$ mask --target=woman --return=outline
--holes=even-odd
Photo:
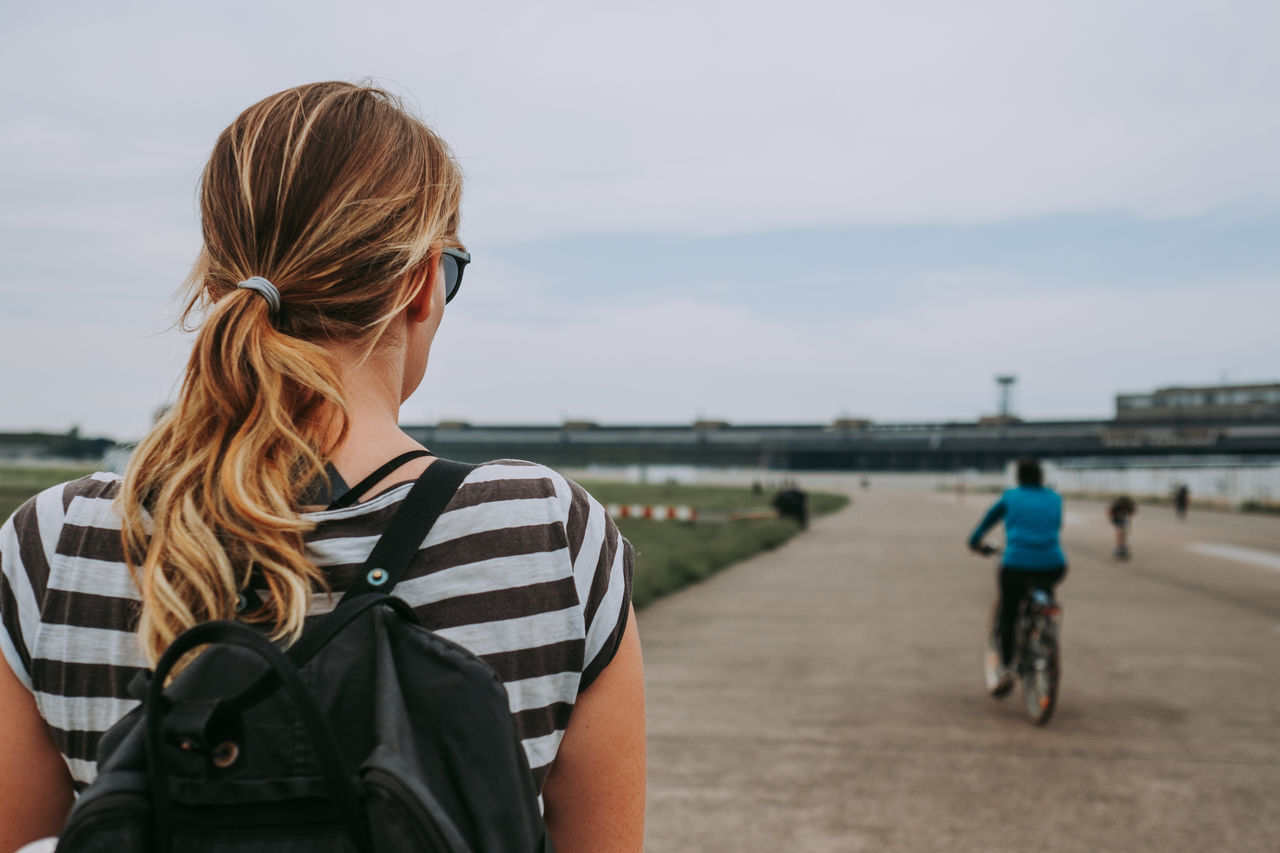
[[[1056,492],[1044,485],[1044,475],[1040,463],[1031,457],[1018,460],[1016,468],[1017,487],[1004,492],[983,517],[968,539],[969,549],[985,556],[996,552],[982,541],[985,535],[1000,522],[1004,522],[1006,543],[998,579],[999,596],[994,610],[992,635],[995,647],[989,648],[985,667],[986,685],[990,694],[999,697],[1006,695],[1013,683],[1012,662],[1015,626],[1019,603],[1034,589],[1043,589],[1051,594],[1067,573],[1067,561],[1060,543],[1060,531],[1062,524],[1062,499]]]
[[[76,792],[93,780],[97,740],[133,705],[126,688],[136,669],[152,665],[176,634],[203,620],[237,618],[264,625],[283,643],[298,637],[307,616],[327,611],[416,477],[433,461],[428,455],[400,466],[346,509],[324,509],[331,496],[404,452],[422,448],[398,428],[398,408],[422,380],[434,336],[469,258],[458,239],[460,175],[445,144],[382,90],[343,83],[320,83],[283,91],[248,108],[219,138],[202,179],[201,208],[204,247],[191,279],[186,316],[203,314],[178,400],[139,447],[123,479],[102,473],[47,490],[18,510],[0,532],[0,720],[0,852],[58,832]],[[424,623],[485,657],[503,679],[557,851],[639,851],[642,845],[645,770],[643,688],[639,642],[630,601],[631,550],[600,505],[575,484],[541,466],[505,461],[478,466],[459,489],[396,593],[416,608]],[[237,600],[261,602],[237,614]]]

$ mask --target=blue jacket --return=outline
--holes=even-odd
[[[990,529],[1003,519],[1006,530],[1006,544],[1001,564],[1007,568],[1030,570],[1051,570],[1065,567],[1066,559],[1059,542],[1059,532],[1062,522],[1062,501],[1059,495],[1051,489],[1041,486],[1020,486],[1006,491],[986,514],[969,539],[969,546],[976,547]]]

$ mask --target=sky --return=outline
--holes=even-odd
[[[0,430],[38,429],[136,439],[176,389],[191,337],[176,330],[177,292],[200,247],[195,185],[217,134],[247,105],[285,87],[322,79],[373,80],[399,94],[450,143],[466,177],[462,237],[474,256],[461,294],[447,309],[423,386],[402,406],[402,422],[549,423],[581,418],[608,424],[683,423],[706,417],[738,423],[817,423],[848,415],[883,421],[971,420],[996,408],[995,374],[1017,374],[1014,409],[1028,419],[1110,416],[1116,394],[1178,384],[1280,381],[1280,50],[1280,5],[1269,0],[1056,2],[493,2],[482,4],[231,1],[219,3],[0,3]]]

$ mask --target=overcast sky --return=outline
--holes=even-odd
[[[36,428],[135,438],[174,390],[190,340],[170,328],[179,306],[171,299],[199,249],[194,186],[215,137],[245,106],[278,89],[315,80],[372,78],[404,96],[453,147],[467,175],[463,236],[474,256],[461,297],[449,306],[423,387],[402,409],[404,422],[549,423],[576,417],[607,423],[687,422],[699,416],[745,422],[823,422],[845,414],[887,420],[970,419],[995,408],[994,374],[1017,373],[1016,409],[1027,418],[1108,416],[1116,393],[1176,384],[1280,380],[1280,50],[1280,5],[1270,0],[1094,2],[483,3],[257,3],[4,3],[0,21],[0,429]]]

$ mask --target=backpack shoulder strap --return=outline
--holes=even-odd
[[[437,459],[424,472],[411,489],[363,565],[355,581],[345,592],[344,601],[369,592],[388,594],[402,578],[430,530],[464,480],[476,466],[445,459]]]
[[[466,477],[477,466],[439,458],[419,477],[403,501],[336,609],[309,628],[289,650],[288,655],[297,667],[303,666],[362,609],[356,600],[369,593],[378,593],[377,600],[386,600],[386,596],[401,579],[434,524]],[[263,684],[256,684],[247,692],[257,696],[268,680],[263,678]]]

